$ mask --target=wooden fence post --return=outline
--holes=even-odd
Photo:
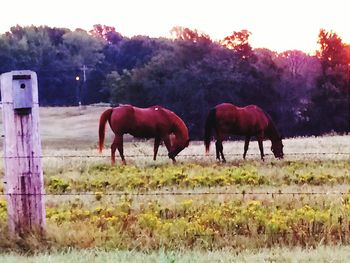
[[[41,143],[39,129],[39,112],[37,76],[35,72],[27,70],[21,71],[12,71],[1,75],[0,80],[2,103],[2,111],[4,130],[4,169],[5,175],[4,180],[7,203],[9,232],[13,236],[17,235],[22,236],[31,231],[43,233],[45,229],[45,220],[44,191],[42,165],[42,159]]]

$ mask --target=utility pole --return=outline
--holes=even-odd
[[[86,81],[86,72],[88,69],[88,67],[86,67],[85,63],[82,68],[80,68],[83,72],[83,78],[84,84]]]
[[[80,85],[79,98],[80,98],[79,102],[79,106],[81,106],[82,96],[83,98],[83,93],[86,92],[86,72],[89,68],[84,64],[83,67],[80,68],[81,71],[82,69],[83,75],[83,82],[81,86]]]
[[[81,81],[79,75],[76,75],[75,80],[76,78],[77,84],[77,98],[79,107],[81,106],[82,102],[82,94],[83,92],[86,88],[86,71],[89,69],[84,63],[83,67],[79,68],[83,73],[83,79],[81,84],[80,81]]]

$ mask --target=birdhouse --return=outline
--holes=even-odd
[[[12,86],[13,106],[14,110],[22,110],[31,109],[33,105],[32,84],[31,75],[13,75],[12,78]]]

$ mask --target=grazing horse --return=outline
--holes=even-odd
[[[111,146],[111,160],[113,165],[115,162],[115,152],[118,148],[123,164],[126,164],[123,151],[123,135],[128,133],[134,137],[147,139],[154,138],[154,155],[153,159],[156,160],[156,156],[158,151],[159,146],[163,140],[168,151],[168,155],[175,163],[175,156],[189,144],[189,136],[187,127],[181,118],[179,117],[173,112],[160,106],[154,106],[147,108],[140,108],[129,105],[124,105],[114,108],[108,109],[101,114],[99,125],[99,151],[102,152],[104,144],[106,122],[108,121],[115,136],[114,140]]]
[[[272,144],[271,149],[276,158],[283,158],[283,148],[282,139],[277,130],[270,116],[257,106],[255,105],[251,105],[244,107],[238,107],[229,103],[222,103],[210,110],[206,120],[205,129],[205,137],[204,141],[205,145],[206,153],[208,153],[211,139],[212,131],[215,130],[216,144],[216,158],[220,161],[220,153],[223,161],[226,162],[223,152],[223,147],[222,142],[230,135],[241,135],[245,136],[244,152],[243,157],[245,159],[249,144],[250,139],[253,135],[257,137],[259,147],[262,161],[264,160],[263,141],[265,138],[270,139]]]

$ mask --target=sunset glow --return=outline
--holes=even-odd
[[[152,37],[170,37],[170,30],[175,26],[181,26],[202,31],[210,35],[213,40],[220,40],[234,32],[246,29],[251,32],[250,43],[254,48],[263,47],[280,52],[291,49],[296,49],[311,53],[318,48],[317,43],[318,33],[321,28],[336,32],[346,44],[350,42],[350,31],[348,27],[349,21],[348,12],[350,4],[347,0],[336,0],[332,1],[318,0],[299,0],[289,1],[267,0],[263,1],[259,0],[238,1],[228,0],[206,1],[196,1],[180,0],[176,1],[156,0],[143,1],[139,0],[119,1],[106,0],[94,1],[74,1],[62,0],[55,3],[40,0],[28,1],[21,0],[2,3],[2,10],[8,10],[1,13],[0,33],[4,33],[17,24],[24,26],[33,25],[37,26],[44,25],[52,27],[63,27],[72,29],[79,28],[90,30],[94,24],[100,24],[112,26],[123,35],[130,37],[136,35],[148,35]]]

